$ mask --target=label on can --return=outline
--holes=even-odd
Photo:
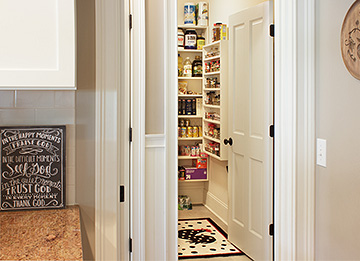
[[[187,136],[187,128],[185,127],[181,127],[181,138],[186,138]]]
[[[187,136],[188,138],[192,138],[193,136],[193,127],[187,127]]]
[[[198,50],[202,50],[204,45],[205,45],[205,39],[198,39],[197,42],[197,48]]]
[[[196,146],[192,146],[191,149],[191,156],[197,156],[196,153]]]
[[[198,127],[194,126],[196,127],[193,127],[193,136],[194,138],[199,137],[199,131]]]

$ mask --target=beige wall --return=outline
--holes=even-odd
[[[164,83],[164,38],[164,21],[165,17],[163,12],[164,8],[164,0],[154,0],[150,1],[145,1],[146,9],[145,8],[146,24],[146,128],[145,130],[146,134],[164,134],[164,119],[159,115],[163,115],[164,110]],[[172,86],[166,86],[165,88],[172,88]]]
[[[316,0],[316,7],[316,88],[317,92],[316,105],[317,138],[327,139],[327,168],[317,166],[316,171],[316,233],[315,254],[317,260],[358,260],[360,256],[359,252],[360,232],[360,208],[359,204],[360,192],[360,139],[356,137],[360,130],[360,121],[358,115],[360,111],[360,81],[352,77],[346,69],[341,58],[340,45],[340,32],[344,16],[354,0]]]
[[[75,91],[0,91],[0,126],[20,126],[43,125],[66,125],[66,153],[67,157],[66,166],[66,205],[72,205],[76,203],[75,196]]]
[[[85,260],[93,260],[95,256],[95,0],[77,0],[77,78],[76,105],[76,179],[76,200],[80,207],[82,234],[83,251]]]

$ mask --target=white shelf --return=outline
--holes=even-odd
[[[219,71],[203,73],[204,77],[203,83],[213,76],[217,77],[218,83],[221,88],[206,88],[207,86],[203,84],[203,103],[204,112],[215,112],[219,114],[220,120],[214,120],[203,118],[203,129],[205,130],[209,123],[217,125],[217,128],[220,128],[220,135],[219,139],[203,135],[203,143],[204,149],[207,144],[215,142],[219,145],[219,156],[203,150],[206,154],[218,160],[223,161],[228,160],[228,152],[229,148],[221,141],[227,138],[228,128],[228,110],[227,106],[228,92],[227,76],[228,66],[228,41],[224,40],[220,41],[217,41],[204,46],[203,49],[203,68],[205,68],[205,61],[212,61],[210,60],[220,61],[220,66]],[[220,105],[205,104],[206,96],[209,95],[209,92],[215,92],[220,95]],[[209,52],[213,52],[215,48],[219,51],[218,55],[209,57],[206,57]]]
[[[201,98],[202,96],[202,94],[196,95],[187,95],[179,94],[178,97],[181,98],[197,98],[195,97]]]
[[[187,25],[178,25],[178,28],[187,29],[205,29],[203,30],[207,29],[207,26],[201,26],[189,24],[185,24]]]
[[[200,118],[201,120],[202,116],[203,115],[178,115],[178,118],[184,118],[195,119]]]
[[[205,88],[202,90],[207,91],[220,91],[220,88]]]
[[[216,45],[218,45],[222,42],[220,41],[217,41],[213,42],[204,46],[203,48],[207,48],[212,47]]]
[[[199,141],[200,140],[201,142],[202,138],[203,137],[198,137],[194,138],[178,138],[179,141]]]
[[[219,124],[221,124],[220,121],[213,120],[204,118],[204,121],[207,122],[217,124],[221,125]]]
[[[214,138],[204,135],[203,138],[216,142],[221,144],[221,141],[218,139]]]
[[[203,78],[201,77],[178,77],[178,80],[203,80]]]
[[[217,159],[220,161],[224,161],[224,159],[222,159],[218,156],[209,152],[205,150],[203,152],[208,155]]]
[[[185,180],[180,180],[180,179],[177,181],[182,182],[204,182],[209,180],[207,179],[199,179]]]
[[[178,159],[181,160],[187,160],[196,159],[200,159],[200,157],[199,156],[195,157],[191,156],[178,156]]]
[[[204,107],[218,109],[222,108],[221,107],[220,105],[212,105],[204,104]]]
[[[216,71],[218,72],[214,72],[204,73],[205,76],[218,75],[220,74],[220,71]]]
[[[178,48],[178,52],[182,52],[193,53],[202,53],[202,50],[194,49],[186,49],[179,47]]]
[[[204,61],[208,61],[221,59],[220,58],[220,56],[212,56],[214,57],[204,58]]]

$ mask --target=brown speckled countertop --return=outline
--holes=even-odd
[[[82,253],[79,208],[76,206],[70,206],[65,209],[49,210],[24,211],[8,212],[0,212],[0,260],[83,260]]]

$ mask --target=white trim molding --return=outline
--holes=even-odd
[[[146,206],[146,194],[145,157],[145,78],[146,80],[145,67],[146,63],[145,56],[145,45],[146,41],[145,34],[145,0],[130,0],[130,11],[133,18],[132,22],[133,26],[130,37],[131,45],[131,102],[132,108],[131,119],[133,131],[133,138],[131,154],[131,213],[131,236],[133,240],[133,247],[132,260],[145,260],[146,258]]]
[[[275,195],[275,218],[274,222],[275,230],[274,244],[275,252],[275,260],[314,260],[314,185],[315,175],[314,166],[315,124],[315,11],[315,4],[313,0],[276,0],[275,5],[275,119]]]
[[[96,0],[96,117],[96,125],[95,186],[95,260],[129,260],[129,199],[124,203],[119,203],[119,186],[123,184],[127,188],[125,198],[129,198],[129,142],[128,138],[130,109],[129,104],[129,46],[128,41],[119,41],[123,39],[129,39],[128,32],[128,20],[129,6],[127,1],[105,0]]]
[[[274,156],[275,162],[274,196],[275,200],[274,205],[275,212],[274,223],[275,234],[274,241],[274,248],[275,260],[295,260],[296,230],[296,136],[297,127],[296,125],[297,87],[297,47],[296,43],[297,39],[297,13],[297,0],[277,0],[275,3],[275,24],[276,28],[275,33],[275,104],[275,138],[274,142],[275,152]]]
[[[315,27],[316,23],[315,16],[315,0],[304,0],[298,2],[298,73],[299,77],[298,84],[298,111],[297,115],[298,133],[297,144],[298,148],[297,167],[297,227],[297,239],[296,260],[314,260],[314,246],[315,242],[314,238],[315,230],[315,133],[316,129],[315,114],[315,54],[316,50],[315,41]]]
[[[177,98],[178,89],[173,87],[177,86],[177,64],[178,60],[177,55],[177,0],[171,1],[164,1],[165,5],[165,11],[164,9],[165,19],[164,45],[165,47],[165,65],[166,71],[164,72],[165,78],[165,96],[164,94],[165,102],[165,124],[166,146],[166,191],[166,236],[166,260],[177,260],[178,256],[178,243],[177,239],[178,223],[178,212],[177,208],[178,202],[178,179],[177,175],[178,167],[178,146],[177,139],[178,135],[177,124],[178,124],[177,119],[178,112],[177,107]]]

